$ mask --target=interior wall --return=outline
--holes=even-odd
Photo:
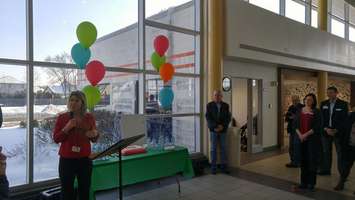
[[[347,41],[332,34],[295,21],[250,4],[241,0],[226,0],[226,43],[225,52],[226,56],[231,57],[249,59],[291,66],[298,66],[309,69],[327,71],[336,73],[351,74],[355,74],[355,43]]]
[[[247,79],[233,78],[232,81],[232,102],[236,102],[238,103],[233,103],[232,108],[232,117],[234,117],[236,121],[237,127],[241,127],[247,123],[247,116],[248,112],[247,107],[248,106],[247,97],[248,88],[247,87],[248,84]]]
[[[309,93],[313,93],[317,95],[317,74],[313,72],[308,72],[297,70],[284,70],[284,79],[283,86],[284,91],[283,92],[284,96],[283,98],[284,102],[283,108],[283,112],[286,113],[288,108],[292,103],[292,95],[298,95],[302,101],[303,97]],[[338,89],[339,93],[338,97],[343,100],[350,102],[351,94],[351,79],[345,77],[330,75],[328,82],[329,86],[334,86]]]
[[[263,148],[272,147],[277,145],[277,136],[278,113],[277,109],[278,101],[278,93],[277,86],[272,86],[272,82],[277,82],[277,66],[275,65],[257,64],[245,62],[236,61],[228,60],[223,60],[223,72],[224,76],[243,78],[259,79],[263,81],[262,96],[262,114]],[[224,100],[234,107],[234,104],[240,104],[232,100],[231,92],[224,92]]]

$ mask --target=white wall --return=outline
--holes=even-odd
[[[271,85],[271,81],[277,81],[277,69],[276,65],[255,64],[251,63],[247,63],[235,61],[224,60],[223,72],[225,76],[236,77],[241,78],[261,79],[263,80],[262,97],[263,100],[262,105],[262,114],[263,122],[262,126],[263,134],[263,147],[269,147],[277,145],[277,124],[278,120],[277,99],[277,87]],[[227,93],[224,93],[224,100],[232,106],[239,102],[231,102],[231,92]],[[271,108],[268,108],[270,104]]]
[[[350,42],[326,32],[322,31],[268,11],[240,0],[226,0],[226,56],[231,57],[245,58],[274,63],[302,67],[312,69],[348,74],[355,74],[355,43]]]

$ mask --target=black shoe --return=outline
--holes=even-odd
[[[216,175],[217,173],[217,171],[215,170],[211,170],[211,174]]]
[[[335,191],[340,191],[344,190],[344,182],[343,181],[339,181],[339,182],[334,188]]]
[[[291,163],[289,163],[285,165],[287,166],[285,167],[290,168],[299,168],[299,165]]]
[[[230,174],[230,171],[226,169],[225,169],[221,171],[223,172],[222,173],[226,174]]]
[[[317,173],[319,174],[317,175],[324,176],[330,176],[331,175],[330,171],[321,171]]]
[[[301,185],[297,185],[299,186],[297,187],[299,190],[303,190],[307,189],[307,186],[303,184],[299,184]]]
[[[314,192],[315,191],[315,187],[313,185],[309,185],[307,188],[310,192]]]

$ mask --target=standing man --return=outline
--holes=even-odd
[[[212,174],[216,174],[217,170],[217,143],[219,143],[220,151],[220,166],[223,173],[228,173],[227,166],[226,143],[226,139],[227,129],[231,120],[231,114],[229,110],[229,105],[222,101],[222,92],[219,90],[215,90],[213,93],[213,101],[207,104],[206,114],[206,118],[210,132],[211,146],[211,170]]]
[[[322,113],[323,121],[323,129],[324,131],[322,135],[322,158],[320,168],[319,175],[331,175],[332,155],[332,144],[334,140],[337,154],[337,162],[339,174],[342,174],[343,167],[341,162],[342,158],[342,146],[346,129],[346,124],[348,113],[348,103],[342,100],[337,98],[338,92],[337,88],[332,86],[327,89],[327,95],[329,99],[322,102],[320,108]]]
[[[0,199],[3,200],[7,199],[9,195],[9,183],[6,176],[6,157],[2,152],[2,148],[0,145]]]
[[[285,121],[288,123],[287,126],[287,132],[289,136],[289,153],[291,162],[287,164],[286,163],[286,167],[291,168],[298,168],[300,165],[300,146],[301,144],[294,125],[294,120],[296,116],[297,113],[300,112],[303,107],[298,96],[293,94],[292,99],[292,105],[289,107],[285,117]]]

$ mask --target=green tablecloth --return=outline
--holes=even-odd
[[[188,177],[190,178],[194,176],[192,165],[187,149],[182,147],[177,147],[173,150],[165,151],[150,151],[144,154],[141,154],[123,157],[123,186],[137,183],[176,175],[178,173],[182,173],[184,177]],[[95,199],[95,192],[97,191],[117,188],[119,184],[118,175],[118,158],[113,158],[108,160],[94,161],[93,166],[92,179],[90,197],[91,200]]]

